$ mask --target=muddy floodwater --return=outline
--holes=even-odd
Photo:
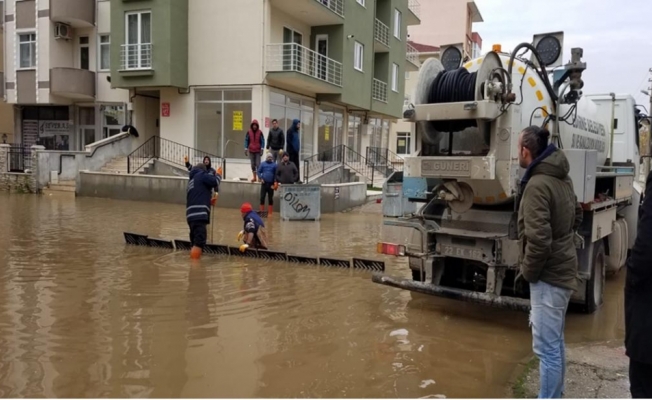
[[[183,206],[60,196],[9,195],[0,192],[0,397],[428,397],[504,397],[517,364],[531,356],[531,339],[526,315],[407,292],[371,283],[370,273],[245,259],[206,256],[194,266],[186,253],[126,246],[121,233],[129,231],[165,238],[188,238]],[[362,210],[323,217],[321,222],[281,222],[277,214],[267,223],[272,248],[303,255],[384,259],[374,253],[382,223],[381,215]],[[569,314],[566,335],[568,343],[621,339],[623,335],[623,274],[608,281],[605,306],[595,315]],[[233,245],[241,224],[238,210],[217,210],[213,242]],[[389,274],[410,276],[404,259],[385,258]]]

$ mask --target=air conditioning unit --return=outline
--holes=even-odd
[[[55,26],[55,39],[59,39],[70,40],[71,38],[71,27],[68,25],[61,23],[57,23]]]

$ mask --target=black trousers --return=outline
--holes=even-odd
[[[207,227],[208,223],[203,221],[195,221],[189,222],[190,234],[190,241],[193,246],[199,247],[203,249],[206,244],[207,238]]]
[[[632,398],[652,398],[652,364],[648,364],[634,361],[630,359],[630,366],[629,370],[630,380],[630,387]]]
[[[300,168],[299,154],[297,153],[292,152],[290,153],[289,154],[289,161],[295,164],[296,167],[298,172],[298,177],[296,181],[297,182],[301,181]]]
[[[268,204],[273,207],[273,198],[274,194],[273,183],[268,183],[266,182],[261,185],[260,201],[260,205],[263,206],[265,205],[265,198],[268,197]]]

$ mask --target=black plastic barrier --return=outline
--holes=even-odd
[[[239,247],[214,244],[207,244],[204,249],[204,254],[227,256],[233,256],[271,261],[276,261],[296,263],[311,265],[317,265],[340,268],[351,268],[368,271],[381,272],[385,272],[385,262],[383,261],[354,258],[351,260],[322,257],[313,257],[293,255],[282,252],[266,250],[247,249],[243,252],[239,251]],[[162,239],[150,238],[146,235],[124,232],[125,242],[130,245],[143,246],[160,249],[182,251],[191,251],[192,245],[189,241],[177,239],[171,241]]]

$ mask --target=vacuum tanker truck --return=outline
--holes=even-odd
[[[529,309],[529,284],[518,277],[519,259],[517,221],[520,181],[524,172],[518,161],[518,136],[523,129],[531,125],[546,126],[551,133],[551,143],[566,153],[571,167],[570,175],[578,201],[583,209],[583,221],[576,234],[579,285],[571,300],[590,314],[602,304],[606,276],[622,270],[635,239],[641,191],[636,175],[639,169],[638,123],[635,102],[630,95],[586,95],[582,75],[587,66],[582,60],[583,49],[573,48],[569,63],[562,64],[563,33],[536,35],[534,43],[521,43],[510,53],[502,53],[499,47],[477,59],[464,60],[461,51],[454,47],[442,48],[441,59],[428,59],[421,66],[412,104],[404,110],[404,119],[416,123],[416,136],[419,143],[418,155],[404,159],[401,195],[410,202],[417,203],[417,212],[397,219],[384,219],[384,230],[403,230],[402,240],[378,245],[379,252],[408,257],[412,280],[375,274],[374,282],[412,291],[521,310]]]

